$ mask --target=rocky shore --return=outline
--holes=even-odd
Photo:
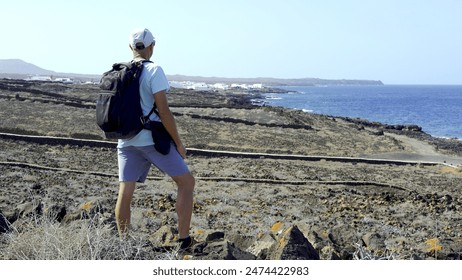
[[[191,233],[198,244],[178,258],[200,259],[460,259],[462,252],[462,143],[456,139],[435,139],[417,127],[373,123],[363,120],[312,114],[281,108],[252,105],[253,94],[242,92],[201,92],[171,89],[169,100],[184,142],[190,148],[188,163],[197,180],[197,184]],[[0,259],[15,259],[27,256],[14,254],[15,249],[29,241],[13,242],[10,237],[15,234],[23,238],[35,232],[24,221],[33,217],[48,217],[54,225],[66,228],[76,228],[95,219],[115,236],[113,208],[117,197],[118,185],[115,143],[104,140],[95,122],[95,99],[99,89],[93,85],[70,85],[0,79]],[[172,181],[152,167],[149,179],[137,188],[133,202],[132,233],[143,245],[135,258],[150,259],[175,249],[176,223],[175,206],[176,191]]]

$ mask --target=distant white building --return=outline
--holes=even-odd
[[[207,84],[203,82],[181,81],[169,81],[170,86],[172,87],[185,89],[200,90],[206,91],[215,90],[227,90],[231,88],[238,89],[262,89],[264,84],[258,83],[250,85],[246,84],[239,84],[235,83],[230,85],[228,84],[223,83]]]
[[[254,84],[250,86],[250,88],[255,89],[262,89],[263,87],[264,86],[260,83],[256,84]]]
[[[29,78],[29,80],[34,81],[52,81],[52,78],[49,76],[33,76]]]
[[[197,90],[210,90],[209,86],[205,83],[195,83],[192,85],[192,89]]]
[[[231,84],[231,88],[249,89],[247,88],[249,88],[249,86],[245,84],[239,84],[233,83],[235,84]]]
[[[197,90],[211,90],[212,88],[212,87],[205,83],[200,83],[188,81],[169,81],[169,85],[172,87],[179,88]]]
[[[226,84],[222,83],[216,83],[210,86],[210,87],[217,90],[226,90],[230,87]]]
[[[183,82],[173,81],[169,81],[169,85],[172,87],[177,88],[186,88]]]
[[[50,76],[43,76],[35,75],[37,76],[32,76],[26,79],[26,80],[35,81],[49,81],[62,83],[67,84],[80,84],[83,83],[79,80],[74,80],[70,78],[66,77],[59,77],[54,79]]]
[[[74,83],[72,79],[68,78],[57,78],[53,81],[58,82],[64,83],[66,84],[70,84]]]

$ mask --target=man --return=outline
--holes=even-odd
[[[144,116],[149,114],[155,101],[159,114],[151,114],[150,119],[161,121],[173,140],[170,151],[167,155],[163,155],[155,150],[151,131],[144,129],[131,139],[118,139],[118,158],[120,187],[115,212],[119,234],[124,237],[130,223],[130,208],[136,182],[144,182],[152,163],[163,172],[171,176],[178,188],[176,206],[178,218],[178,228],[180,248],[187,248],[192,242],[189,234],[193,205],[193,195],[195,180],[184,160],[186,156],[186,150],[181,141],[173,115],[169,108],[166,95],[169,85],[166,77],[161,67],[152,62],[146,61],[140,78],[140,98]],[[148,60],[152,57],[155,45],[155,40],[151,32],[147,29],[136,29],[129,35],[129,44],[133,54],[133,60]]]

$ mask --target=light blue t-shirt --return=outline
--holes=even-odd
[[[164,90],[169,91],[169,84],[162,68],[154,63],[148,62],[144,62],[144,67],[140,79],[140,93],[141,105],[144,116],[148,115],[152,108],[154,103],[154,95],[159,92]],[[119,139],[117,148],[120,148],[130,146],[148,146],[154,144],[151,133],[149,130],[144,129],[131,139]],[[151,120],[159,120],[158,116],[153,112],[150,117]]]

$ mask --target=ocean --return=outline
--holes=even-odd
[[[380,86],[332,86],[320,87],[316,86],[298,87],[281,87],[294,92],[278,94],[272,93],[264,94],[267,105],[298,109],[319,114],[365,119],[388,124],[398,124],[405,125],[414,124],[420,126],[425,132],[437,137],[462,139],[462,86],[413,85],[388,85]]]

